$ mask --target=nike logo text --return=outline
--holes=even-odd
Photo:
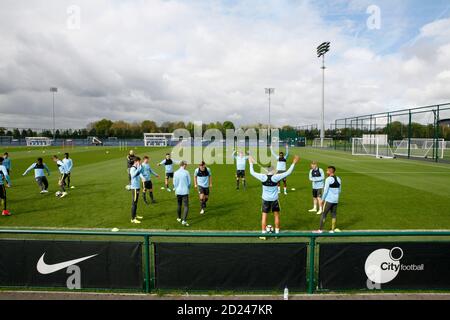
[[[93,255],[81,258],[55,264],[49,265],[44,262],[44,260],[45,252],[40,258],[37,264],[37,271],[42,274],[50,274],[66,268],[68,267],[97,256],[98,254]]]

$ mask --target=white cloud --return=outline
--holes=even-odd
[[[0,37],[5,41],[0,54],[0,107],[3,125],[42,127],[50,124],[51,98],[48,87],[57,86],[58,127],[82,127],[89,122],[103,117],[133,121],[147,119],[159,121],[222,121],[229,118],[239,124],[267,122],[267,101],[263,87],[276,87],[276,92],[272,100],[273,120],[277,125],[318,123],[320,117],[321,95],[321,72],[315,49],[322,39],[332,41],[332,51],[328,59],[327,80],[327,121],[346,116],[384,110],[398,104],[415,105],[443,102],[450,99],[448,78],[443,71],[448,69],[450,53],[449,19],[435,22],[423,27],[415,43],[395,53],[380,55],[364,38],[356,39],[346,31],[359,28],[349,21],[343,26],[332,24],[322,18],[319,9],[309,2],[271,1],[264,2],[244,1],[228,6],[218,1],[204,2],[164,1],[77,1],[81,11],[81,30],[66,29],[67,8],[73,2],[55,1],[6,1],[0,14]],[[364,1],[354,1],[352,9],[364,8]]]

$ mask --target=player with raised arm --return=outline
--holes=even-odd
[[[131,177],[130,189],[132,192],[132,196],[131,219],[131,223],[139,224],[142,222],[137,219],[143,219],[143,216],[137,216],[138,201],[140,193],[141,185],[140,177],[142,172],[141,160],[138,156],[133,156],[134,162],[130,169],[130,179]]]
[[[73,167],[73,160],[70,158],[69,153],[65,153],[64,156],[63,162],[66,167],[67,171],[67,186],[69,189],[73,189],[76,187],[72,186],[71,185],[71,174]]]
[[[61,190],[61,194],[57,197],[63,198],[69,194],[66,192],[66,184],[67,186],[66,180],[68,176],[68,171],[66,167],[62,161],[61,161],[57,155],[54,155],[52,158],[53,160],[56,164],[60,173],[60,177],[58,181],[58,185],[59,185]]]
[[[47,172],[47,175],[50,176],[50,171],[47,165],[44,163],[42,158],[38,158],[36,162],[31,165],[23,174],[23,176],[25,176],[32,170],[34,170],[35,178],[36,181],[41,190],[40,193],[43,194],[48,193],[48,187],[49,185],[45,172]]]
[[[178,163],[179,165],[180,161],[173,160],[170,153],[167,153],[165,159],[158,164],[158,166],[164,165],[165,167],[165,187],[168,192],[171,192],[171,189],[169,188],[169,184],[171,177],[173,180],[174,176],[174,169],[173,165]]]
[[[311,169],[309,173],[309,179],[312,183],[312,188],[313,202],[314,208],[308,211],[313,213],[317,212],[318,215],[322,214],[323,209],[322,204],[322,195],[324,186],[325,178],[325,174],[323,169],[319,168],[318,163],[314,160],[311,164]]]
[[[317,233],[323,233],[323,229],[324,225],[327,215],[331,212],[332,216],[332,227],[330,233],[339,232],[341,231],[336,228],[336,223],[337,209],[339,201],[341,190],[341,179],[335,175],[336,167],[330,166],[327,170],[328,177],[325,181],[324,196],[323,194],[324,208],[320,223],[320,229],[312,232]]]
[[[2,216],[11,216],[11,214],[9,210],[7,210],[7,197],[6,188],[11,186],[11,183],[10,178],[8,172],[6,168],[3,164],[4,158],[0,156],[0,202],[2,206]]]
[[[246,188],[246,176],[245,178],[246,170],[246,165],[248,158],[241,150],[238,154],[236,150],[234,150],[232,155],[236,162],[236,189],[239,190],[240,188],[240,184],[241,178],[243,183],[244,191]]]
[[[289,147],[287,143],[286,145],[286,154],[283,152],[279,152],[279,155],[276,155],[273,150],[272,145],[270,148],[272,156],[277,159],[277,165],[276,170],[277,168],[277,173],[281,174],[285,172],[287,167],[286,165],[289,154]],[[287,179],[285,178],[281,180],[283,180],[284,188],[284,194],[287,195]],[[278,185],[278,193],[281,193],[281,181],[279,181],[277,187]]]
[[[206,205],[208,201],[210,192],[210,188],[212,187],[212,180],[211,171],[206,165],[204,161],[202,161],[199,166],[195,171],[194,176],[194,183],[195,189],[198,189],[201,209],[200,214],[205,214]]]
[[[267,217],[268,213],[273,212],[275,221],[275,233],[279,234],[280,230],[280,207],[279,203],[277,186],[278,182],[284,179],[292,173],[296,165],[299,161],[299,156],[295,156],[292,164],[289,169],[285,172],[278,175],[273,167],[268,168],[267,173],[265,174],[255,172],[253,166],[258,162],[252,157],[249,158],[250,168],[250,172],[252,176],[259,180],[262,184],[263,193],[262,194],[262,231],[263,235],[267,233],[266,229],[267,225]],[[260,239],[265,240],[264,236]]]
[[[191,184],[191,180],[189,172],[186,170],[187,166],[187,161],[180,161],[180,169],[175,172],[173,182],[174,180],[174,187],[175,193],[177,197],[177,214],[178,216],[177,221],[182,223],[183,226],[188,227],[187,219],[189,211],[189,196]]]
[[[144,156],[142,166],[141,179],[144,187],[143,190],[143,197],[145,204],[149,204],[147,200],[146,195],[147,191],[149,192],[150,200],[151,198],[151,203],[157,203],[154,199],[153,190],[153,185],[151,180],[151,176],[153,175],[157,178],[159,178],[159,176],[156,172],[152,170],[149,164],[149,158],[148,156]]]

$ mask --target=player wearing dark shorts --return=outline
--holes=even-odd
[[[146,195],[148,191],[151,200],[151,203],[155,203],[153,192],[153,184],[151,180],[151,176],[153,175],[158,178],[160,178],[158,174],[152,170],[149,164],[149,158],[150,157],[146,156],[143,158],[143,162],[141,166],[141,171],[142,171],[140,176],[143,183],[144,188],[143,191],[143,198],[145,203],[149,205]]]
[[[311,169],[309,173],[309,179],[312,184],[312,189],[313,203],[314,207],[308,212],[315,213],[318,215],[322,214],[323,208],[322,197],[325,179],[325,174],[323,170],[319,167],[317,162],[313,161],[311,164]]]
[[[173,181],[174,175],[174,164],[178,164],[181,162],[173,160],[170,153],[167,153],[165,159],[158,164],[158,166],[164,165],[165,169],[165,187],[168,192],[171,192],[171,189],[169,187],[170,179],[172,179]]]
[[[279,152],[279,155],[276,155],[271,145],[271,152],[273,157],[277,159],[277,174],[283,174],[285,173],[287,168],[286,167],[287,161],[289,154],[289,147],[290,146],[286,145],[286,154],[283,152]],[[282,179],[284,187],[284,194],[287,195],[287,181],[286,177]],[[281,193],[281,181],[279,181],[278,184],[278,193]]]
[[[275,233],[279,234],[280,230],[280,210],[281,210],[278,197],[278,182],[282,180],[291,174],[295,168],[295,164],[299,161],[299,157],[295,155],[293,162],[288,171],[282,174],[277,174],[275,169],[272,167],[268,169],[266,174],[256,173],[254,170],[253,165],[257,162],[250,156],[250,172],[252,176],[259,180],[262,184],[263,191],[262,198],[262,223],[261,223],[263,235],[267,233],[266,226],[267,228],[267,217],[268,213],[273,212],[275,221]],[[261,237],[262,240],[265,240],[265,237]]]
[[[210,187],[212,187],[211,169],[207,168],[205,163],[206,162],[202,161],[199,166],[194,173],[194,184],[195,188],[198,188],[200,203],[201,209],[200,214],[205,214],[206,205],[208,201],[210,192]]]
[[[245,156],[244,152],[240,151],[238,155],[236,151],[233,151],[233,157],[236,161],[236,189],[239,190],[240,188],[240,181],[242,180],[244,191],[246,188],[246,177],[245,179],[246,174],[245,169],[246,171],[246,163],[248,159],[248,156]]]

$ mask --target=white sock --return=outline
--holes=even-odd
[[[317,205],[314,205],[314,210],[317,210]]]
[[[267,232],[268,231],[264,230],[263,229],[262,234],[266,234]]]
[[[278,192],[282,191],[281,190],[280,186],[279,188],[278,186]]]
[[[285,194],[287,192],[287,188],[285,186],[284,190]]]
[[[275,233],[278,234],[280,233],[280,229],[279,228],[275,228]]]

